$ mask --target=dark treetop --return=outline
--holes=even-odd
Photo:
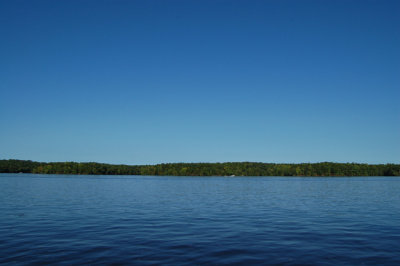
[[[48,163],[25,160],[0,160],[0,173],[29,173],[52,174],[79,174],[102,175],[160,175],[183,176],[229,176],[233,175],[238,176],[400,176],[400,164],[371,164],[323,162],[319,163],[283,164],[268,163],[248,162],[207,163],[174,163],[151,165],[117,165],[89,162],[85,163],[71,162],[52,162]]]

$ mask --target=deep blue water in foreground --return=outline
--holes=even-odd
[[[298,264],[357,265],[374,264],[400,265],[400,178],[392,177],[317,178],[277,177],[162,177],[140,176],[91,176],[0,174],[0,263],[15,264],[149,264]]]

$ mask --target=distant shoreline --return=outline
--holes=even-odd
[[[0,160],[0,173],[25,173],[48,174],[90,175],[123,175],[180,176],[287,176],[314,176],[319,177],[362,176],[400,176],[400,164],[371,164],[349,163],[319,162],[321,163],[300,163],[296,164],[274,163],[244,162],[204,163],[171,163],[151,165],[121,165],[90,162],[49,162],[49,163],[26,160],[20,160],[10,159],[8,160]]]

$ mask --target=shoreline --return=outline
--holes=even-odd
[[[321,177],[340,177],[363,176],[400,176],[400,164],[371,164],[349,163],[319,162],[321,163],[299,163],[295,164],[283,163],[238,162],[210,163],[172,163],[149,165],[133,165],[109,164],[90,162],[38,162],[27,160],[19,160],[11,159],[9,160],[0,160],[0,173],[20,173],[43,174],[93,175],[126,175],[149,176],[212,176],[229,177],[252,176]]]

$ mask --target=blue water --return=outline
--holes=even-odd
[[[162,177],[140,176],[91,176],[0,174],[0,263],[19,264],[168,264],[173,265],[196,264],[302,264],[400,265],[400,178],[390,177],[325,178],[269,177]]]

